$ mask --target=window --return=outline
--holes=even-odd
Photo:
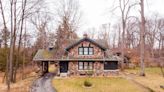
[[[79,47],[79,55],[83,55],[83,47]]]
[[[87,61],[83,62],[82,61],[78,63],[79,70],[92,70],[93,68],[93,62],[85,62]]]
[[[88,48],[86,47],[84,47],[84,55],[88,55]]]
[[[93,55],[93,51],[94,53],[93,48],[94,47],[79,47],[78,51],[79,55]]]
[[[84,70],[88,70],[88,63],[90,62],[84,62]]]
[[[92,70],[93,68],[93,62],[89,62],[89,70]]]
[[[83,62],[79,62],[79,69],[82,70],[83,68]]]
[[[93,47],[89,47],[89,55],[93,55]]]
[[[118,62],[116,61],[105,61],[104,64],[104,70],[113,70],[118,69]]]

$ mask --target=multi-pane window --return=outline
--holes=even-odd
[[[85,62],[87,61],[84,62],[80,61],[82,62],[78,62],[79,71],[80,70],[92,70],[93,68],[93,62]]]
[[[79,47],[79,55],[83,55],[83,47]]]
[[[93,47],[79,47],[78,51],[79,55],[93,55],[94,53]]]

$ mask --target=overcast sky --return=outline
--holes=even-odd
[[[81,27],[78,32],[78,33],[80,36],[87,31],[92,28],[97,28],[101,26],[103,24],[111,24],[116,22],[117,20],[118,22],[121,15],[119,11],[117,9],[115,13],[112,13],[111,11],[112,9],[117,6],[118,2],[117,1],[119,0],[79,0],[80,8],[82,12],[82,20]],[[145,16],[148,17],[152,16],[153,14],[158,13],[159,15],[164,17],[164,0],[144,0],[145,2]],[[49,3],[48,7],[52,12],[55,11],[54,8],[56,5],[57,7],[56,2],[60,1],[58,0],[46,0],[48,1],[45,1]],[[139,12],[140,8],[139,6],[138,8],[134,9],[132,9],[131,14],[135,16],[140,16]],[[139,0],[128,0],[131,1],[141,1]]]
[[[113,6],[114,1],[117,1],[115,0],[79,0],[80,2],[81,8],[83,13],[83,17],[84,21],[83,19],[84,24],[82,29],[84,31],[88,29],[86,28],[96,27],[101,26],[99,25],[107,23],[111,23],[116,20],[117,20],[118,16],[120,16],[120,15],[119,11],[117,14],[113,15],[110,11],[110,10]],[[162,16],[164,16],[164,0],[145,0],[145,15],[150,17],[154,13],[158,13]],[[139,15],[139,9],[136,9],[138,10],[132,12],[132,13],[136,14],[138,13]]]

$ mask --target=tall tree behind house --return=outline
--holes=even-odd
[[[121,65],[121,70],[124,70],[124,62],[125,48],[126,48],[125,45],[126,47],[125,43],[126,43],[125,39],[126,35],[125,37],[127,31],[127,27],[128,25],[127,24],[128,20],[130,17],[130,15],[129,14],[133,7],[139,3],[133,2],[132,2],[129,0],[118,0],[118,6],[114,7],[113,11],[117,9],[118,8],[121,14],[120,17],[121,15],[121,29],[122,29],[121,33],[120,37],[121,35],[121,40],[119,39],[121,43],[121,48],[120,46],[121,50],[121,58],[122,56]]]
[[[57,49],[57,53],[59,56],[63,54],[64,52],[63,50],[62,52],[62,47],[63,49],[68,42],[68,40],[75,39],[77,39],[78,38],[76,32],[78,30],[80,22],[81,14],[80,10],[79,9],[79,4],[78,0],[61,0],[57,3],[59,3],[59,7],[57,7],[56,11],[58,15],[59,18],[58,27],[57,29],[55,39],[56,37],[55,48]]]
[[[47,42],[48,38],[47,40],[48,35],[46,34],[48,34],[47,31],[49,30],[47,30],[49,22],[51,21],[51,17],[49,13],[45,12],[38,12],[34,14],[33,17],[32,16],[30,20],[31,22],[35,27],[37,34],[37,36],[35,44],[36,49],[44,49],[48,47],[48,40]]]

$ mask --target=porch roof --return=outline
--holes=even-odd
[[[63,58],[57,59],[50,57],[46,57],[42,55],[39,53],[37,54],[36,55],[33,59],[33,61],[120,61],[120,58],[116,56],[111,57],[109,58],[110,57],[106,58],[85,58],[87,59],[83,58]],[[39,56],[39,54],[40,54],[40,55]]]
[[[39,59],[37,60],[33,60],[36,61],[41,61],[39,62],[44,61],[118,61],[120,60],[112,59]]]
[[[120,57],[113,55],[108,55],[107,57],[101,58],[72,58],[64,56],[62,57],[55,58],[54,55],[54,51],[52,50],[53,51],[49,50],[39,49],[41,50],[38,50],[33,59],[33,61],[120,61],[121,60]]]

